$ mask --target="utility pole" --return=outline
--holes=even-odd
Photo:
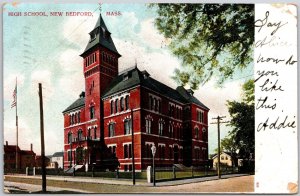
[[[220,120],[224,120],[222,119],[226,117],[227,116],[218,116],[214,118],[211,119],[216,119],[217,121],[218,122],[214,122],[210,124],[217,124],[218,126],[218,164],[217,168],[218,176],[219,180],[221,178],[220,167],[220,124],[222,123],[226,123],[228,122],[223,122]]]
[[[133,111],[131,108],[131,131],[132,143],[131,148],[132,154],[131,152],[132,156],[132,175],[133,185],[135,185],[135,163],[134,148],[134,134],[133,123],[134,125],[133,120]]]
[[[43,104],[42,89],[42,85],[43,84],[39,83],[39,91],[40,109],[40,125],[41,143],[41,151],[42,169],[42,192],[46,193],[46,176],[45,159],[45,154],[44,137],[44,123],[43,108]]]

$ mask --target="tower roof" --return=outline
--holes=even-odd
[[[84,56],[85,52],[86,53],[93,48],[100,45],[115,53],[116,53],[120,56],[121,56],[118,52],[110,35],[112,35],[111,34],[107,28],[101,15],[101,13],[96,24],[93,30],[89,33],[90,35],[90,39],[84,51],[80,56]]]

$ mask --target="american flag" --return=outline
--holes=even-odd
[[[15,107],[17,103],[17,85],[16,85],[14,90],[13,93],[13,101],[11,105],[11,108]]]

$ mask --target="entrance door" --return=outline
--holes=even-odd
[[[84,148],[80,147],[76,149],[76,164],[79,165],[83,165],[84,158],[83,149]]]

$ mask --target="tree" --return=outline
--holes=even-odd
[[[254,102],[254,80],[251,79],[244,83],[243,87],[242,102],[232,101],[227,101],[228,110],[231,117],[231,120],[229,124],[233,129],[229,134],[233,137],[236,144],[239,150],[239,155],[245,158],[249,158],[250,153],[254,153],[254,149],[255,141],[254,137],[255,129],[255,124],[254,117],[255,119],[254,109],[255,111]]]
[[[166,39],[170,41],[168,46],[172,53],[182,60],[182,70],[176,69],[174,79],[182,85],[189,84],[193,89],[197,89],[199,84],[207,82],[214,74],[219,80],[219,84],[223,83],[226,79],[232,77],[235,70],[245,68],[253,59],[254,25],[254,5],[240,4],[151,4],[150,7],[155,7],[158,16],[155,20],[155,24],[160,33],[162,33]]]

